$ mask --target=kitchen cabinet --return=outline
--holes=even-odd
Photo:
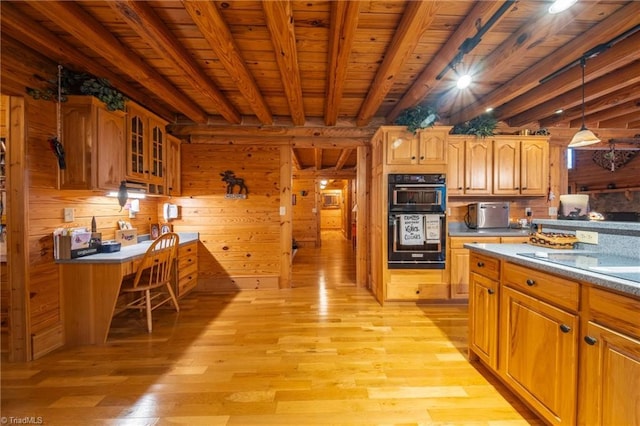
[[[181,140],[175,136],[167,135],[167,157],[166,180],[167,195],[174,196],[181,196]]]
[[[503,379],[549,423],[557,425],[575,425],[577,395],[577,362],[579,318],[577,313],[579,298],[579,284],[566,279],[506,262],[503,267],[502,285],[500,290],[499,373]]]
[[[62,123],[62,143],[64,147],[66,168],[59,170],[59,189],[117,190],[125,176],[123,151],[125,140],[125,113],[121,111],[109,111],[103,102],[92,96],[68,96],[66,102],[61,103]]]
[[[181,298],[196,287],[198,275],[198,259],[197,252],[198,242],[194,241],[187,244],[180,245],[178,249],[178,257],[177,262],[178,266],[177,270],[176,297]]]
[[[580,342],[580,378],[578,424],[585,425],[627,425],[638,424],[640,417],[640,406],[636,398],[630,397],[637,394],[640,381],[640,300],[627,297],[594,287],[583,286],[583,297],[585,301],[585,314],[582,323],[582,338]]]
[[[165,177],[166,169],[167,135],[165,129],[167,122],[133,102],[129,101],[127,105],[128,122],[127,120],[127,148],[126,152],[127,158],[126,164],[127,180],[144,185],[149,194],[166,194]]]
[[[435,270],[417,269],[415,270],[387,270],[386,279],[386,300],[401,301],[415,301],[428,299],[439,300],[449,299],[449,287],[443,270]]]
[[[449,195],[492,195],[492,182],[493,160],[492,152],[493,140],[489,139],[481,139],[466,137],[463,138],[459,137],[449,136],[447,147],[447,156],[448,160],[447,169],[447,190]]]
[[[446,141],[450,127],[440,126],[436,126],[432,128],[420,130],[415,134],[408,132],[404,126],[402,127],[384,127],[386,151],[386,164],[391,165],[440,165],[444,166],[447,162],[447,146]]]
[[[516,139],[512,136],[497,136],[481,139],[450,135],[447,144],[447,191],[450,196],[470,195],[495,196],[545,196],[548,190],[549,168],[549,151],[547,137],[529,137]]]
[[[469,317],[469,359],[481,358],[489,367],[496,371],[498,367],[498,324],[499,282],[500,264],[498,260],[474,253],[470,259],[470,268]]]
[[[524,140],[508,139],[495,139],[493,149],[493,195],[516,195],[539,196],[545,195],[548,189],[548,165],[549,159],[548,144],[546,138]]]

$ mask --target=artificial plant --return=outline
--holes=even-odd
[[[403,110],[397,118],[395,119],[394,124],[403,125],[407,126],[407,130],[414,133],[419,129],[428,128],[433,126],[439,117],[435,109],[428,105],[418,104],[416,106]]]
[[[455,134],[461,134],[474,135],[477,137],[485,137],[494,135],[494,131],[498,122],[491,114],[483,114],[468,121],[455,125],[450,133]]]

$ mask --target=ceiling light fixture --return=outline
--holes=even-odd
[[[466,74],[461,76],[458,80],[456,84],[459,89],[463,89],[468,87],[472,81],[472,77],[470,75]]]
[[[492,112],[494,108],[492,107],[487,107],[485,110],[486,113]]]
[[[587,129],[585,125],[585,76],[586,58],[582,57],[580,63],[582,70],[582,125],[580,129],[573,137],[570,143],[569,142],[568,148],[573,148],[586,146],[598,143],[601,140],[596,137],[594,133]]]
[[[562,109],[557,109],[557,110],[553,112],[556,114],[561,114],[565,111]]]
[[[555,0],[551,5],[547,11],[551,14],[556,14],[562,12],[566,10],[572,6],[578,1],[576,0]]]

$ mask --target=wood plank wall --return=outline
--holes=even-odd
[[[53,259],[53,230],[60,227],[81,226],[90,227],[92,216],[96,218],[98,232],[102,232],[103,239],[114,239],[119,219],[130,221],[135,228],[139,229],[139,234],[148,233],[150,224],[158,221],[158,208],[156,199],[141,200],[140,206],[141,210],[134,219],[128,219],[128,210],[121,210],[116,199],[104,196],[105,192],[58,190],[58,168],[57,161],[48,144],[48,138],[56,134],[55,103],[48,101],[38,101],[26,96],[27,172],[29,187],[29,211],[24,213],[28,219],[28,251],[29,275],[25,290],[29,295],[30,307],[30,332],[35,342],[43,342],[51,347],[45,348],[34,345],[33,352],[42,355],[62,344],[62,333],[56,333],[57,338],[37,339],[41,335],[50,335],[54,329],[61,329],[60,292],[58,266]],[[64,207],[74,208],[75,217],[73,222],[65,224],[63,212]],[[66,161],[74,161],[70,157]]]
[[[300,247],[319,247],[318,226],[319,213],[316,194],[317,186],[315,179],[303,178],[293,178],[293,195],[296,201],[293,207],[293,237]]]
[[[214,291],[235,291],[245,288],[277,288],[280,274],[280,147],[276,145],[234,146],[209,144],[205,142],[201,143],[182,144],[181,152],[182,197],[172,200],[181,207],[182,213],[180,218],[174,221],[174,230],[200,232],[200,240],[205,250],[199,250],[199,290]],[[226,185],[219,174],[230,169],[246,183],[249,192],[246,199],[225,199]]]
[[[638,154],[624,166],[612,172],[596,164],[593,160],[594,150],[574,150],[574,167],[568,173],[569,187],[572,193],[581,193],[580,188],[585,187],[591,192],[587,192],[590,196],[590,210],[601,212],[640,212],[640,154]],[[615,185],[616,189],[635,188],[635,191],[628,193],[605,190],[609,184]]]

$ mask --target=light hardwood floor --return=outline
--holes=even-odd
[[[245,425],[260,424],[283,425],[372,425],[376,424],[431,425],[518,425],[543,424],[482,368],[470,365],[466,358],[467,308],[455,306],[378,305],[367,290],[355,288],[351,242],[328,237],[320,249],[301,248],[294,260],[293,289],[252,291],[226,295],[193,294],[182,300],[180,314],[170,310],[154,311],[154,334],[146,335],[143,318],[135,316],[119,317],[114,323],[108,344],[60,350],[28,364],[2,363],[1,415],[6,419],[32,417],[48,425]]]

